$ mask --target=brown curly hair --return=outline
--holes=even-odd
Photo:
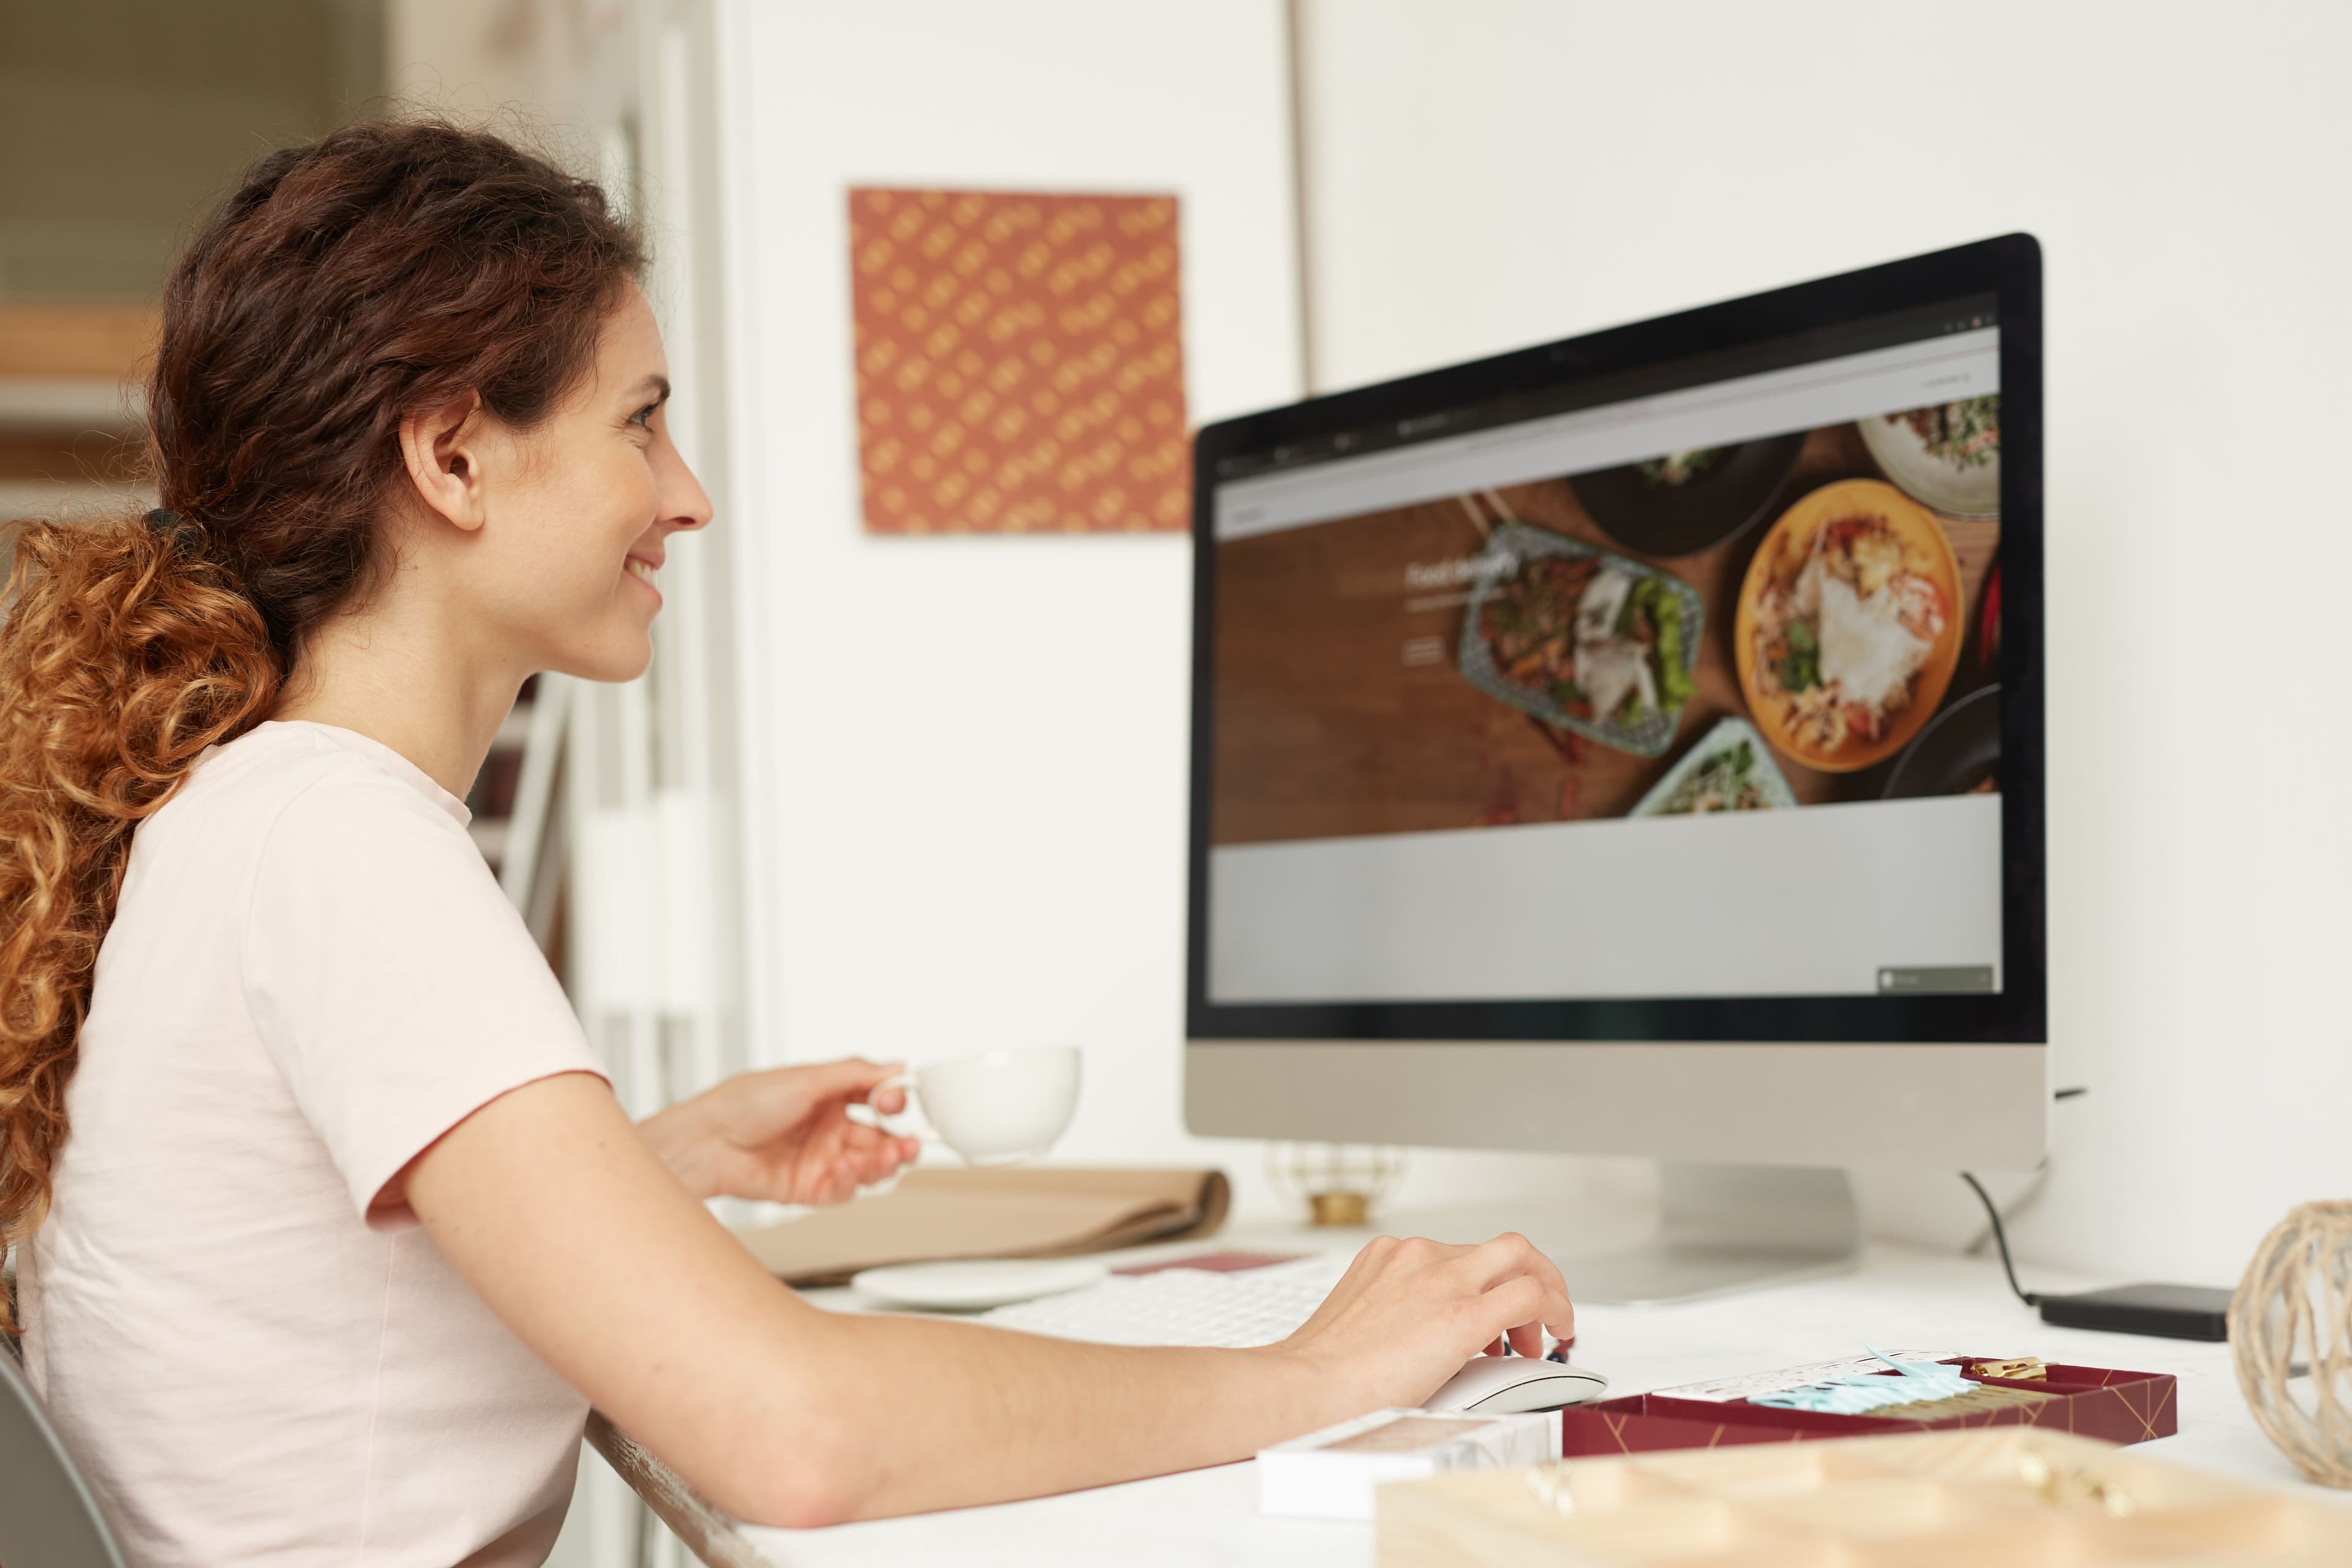
[[[0,626],[0,1250],[28,1237],[47,1213],[81,1026],[138,824],[168,802],[201,752],[268,717],[310,631],[365,595],[380,561],[376,520],[403,468],[397,437],[402,418],[475,393],[489,412],[519,429],[540,423],[589,370],[603,321],[645,266],[641,243],[595,186],[498,137],[432,121],[358,125],[260,159],[172,269],[147,400],[152,473],[165,508],[144,519],[17,523]],[[12,1305],[0,1296],[0,1332],[14,1329]]]

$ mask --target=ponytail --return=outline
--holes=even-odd
[[[135,826],[168,800],[204,748],[238,735],[271,710],[281,673],[260,613],[203,549],[201,531],[162,511],[149,521],[20,524],[0,615],[0,1249],[26,1238],[41,1221],[50,1195],[53,1162],[66,1132],[64,1100],[101,941],[112,917]],[[14,1330],[13,1310],[0,1300],[0,1331]]]

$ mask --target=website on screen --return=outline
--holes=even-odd
[[[1478,410],[1335,437],[1312,452],[1263,456],[1216,484],[1207,984],[1216,1003],[1709,997],[1990,992],[2001,986],[2000,330],[1987,301],[1960,301],[1894,341],[1743,374],[1686,367],[1678,385],[1559,411]]]

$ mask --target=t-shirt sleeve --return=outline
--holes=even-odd
[[[397,1228],[415,1222],[404,1199],[383,1189],[417,1154],[488,1100],[536,1079],[574,1071],[604,1075],[553,973],[461,825],[402,781],[352,769],[320,778],[289,804],[270,831],[260,856],[243,941],[245,989],[258,1035],[345,1181],[355,1207],[372,1227]]]

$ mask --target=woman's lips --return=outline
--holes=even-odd
[[[643,585],[654,595],[657,604],[661,601],[661,595],[654,581],[660,563],[642,557],[631,555],[625,562],[625,574]]]

